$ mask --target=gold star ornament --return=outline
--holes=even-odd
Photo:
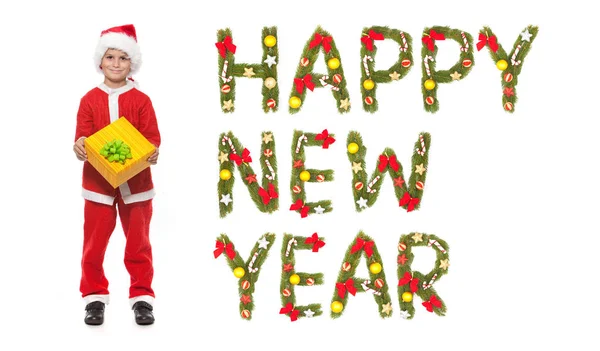
[[[426,170],[426,169],[423,164],[419,164],[421,165],[417,165],[415,169],[415,173],[417,173],[422,176],[423,174]]]
[[[355,174],[362,170],[363,170],[361,166],[361,162],[358,163],[354,162],[353,161],[352,170],[353,170]]]
[[[350,103],[348,98],[347,98],[340,100],[340,108],[342,108],[347,111],[350,106]]]
[[[389,74],[389,75],[392,81],[393,80],[399,80],[401,76],[400,74],[395,71],[393,73]]]
[[[447,259],[443,260],[442,261],[441,259],[439,268],[441,268],[445,270],[447,270],[449,266],[449,260]]]
[[[224,101],[223,104],[222,109],[225,110],[230,111],[233,107],[233,103],[231,98],[230,100]]]
[[[456,71],[454,73],[450,74],[450,76],[452,79],[453,80],[460,80],[460,79],[462,75],[463,74],[461,74]]]
[[[221,164],[227,161],[228,161],[228,153],[227,153],[221,151],[219,157],[218,155],[218,159]]]
[[[272,133],[264,133],[263,136],[262,140],[264,141],[262,142],[266,144],[274,140],[272,138]]]
[[[412,236],[412,240],[413,239],[415,243],[422,242],[423,240],[422,238],[423,234],[421,233],[416,233]]]
[[[392,311],[392,309],[391,302],[385,303],[387,304],[382,305],[382,313],[386,313],[389,316]]]
[[[250,78],[255,75],[255,74],[252,67],[249,68],[245,67],[244,70],[245,71],[243,75],[244,76],[248,78]]]

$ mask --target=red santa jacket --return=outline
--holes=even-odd
[[[123,116],[151,143],[159,148],[161,140],[155,113],[150,98],[140,91],[136,89],[131,81],[127,81],[126,85],[120,88],[112,89],[103,84],[87,93],[81,100],[77,118],[75,140],[91,135]],[[85,199],[96,202],[113,205],[117,192],[89,162],[84,162],[82,181],[82,194]],[[118,188],[125,204],[148,200],[154,197],[155,193],[153,185],[150,166]]]

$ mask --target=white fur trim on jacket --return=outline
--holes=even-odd
[[[108,49],[117,49],[126,52],[131,60],[131,70],[130,75],[136,74],[140,69],[142,62],[142,57],[139,45],[135,40],[135,39],[122,33],[108,33],[102,36],[101,36],[98,42],[94,56],[94,62],[96,70],[100,73],[102,73],[101,66],[102,59]]]

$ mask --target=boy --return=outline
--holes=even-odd
[[[84,139],[123,116],[147,138],[156,148],[155,153],[149,157],[148,162],[153,165],[157,164],[159,146],[161,141],[154,110],[150,98],[136,89],[130,76],[138,71],[142,62],[134,25],[124,25],[103,31],[97,45],[94,60],[96,69],[104,75],[104,82],[87,93],[81,100],[77,117],[74,151],[79,160],[84,161],[82,194],[85,200],[84,213],[84,233],[80,290],[86,303],[85,323],[89,325],[102,325],[104,318],[104,309],[109,300],[108,283],[103,270],[103,261],[108,242],[116,224],[117,210],[126,237],[125,264],[131,278],[129,299],[137,324],[145,325],[154,323],[153,309],[154,293],[151,287],[153,272],[151,247],[149,239],[149,229],[152,212],[152,200],[154,193],[150,166],[115,190],[87,161]]]

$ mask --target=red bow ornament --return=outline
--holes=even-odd
[[[433,307],[441,308],[442,306],[441,300],[440,302],[435,295],[432,295],[429,300],[422,303],[422,304],[429,312],[433,312]]]
[[[292,322],[298,320],[299,310],[294,309],[292,303],[287,303],[285,307],[280,309],[279,315],[280,314],[284,314],[291,313],[290,316],[290,318]]]
[[[445,35],[442,33],[437,33],[435,30],[431,29],[429,34],[426,34],[422,37],[422,41],[427,47],[430,51],[434,51],[435,40],[445,40]]]
[[[373,51],[373,41],[376,40],[383,40],[385,39],[383,34],[382,33],[378,33],[373,30],[369,30],[369,33],[364,35],[365,36],[361,37],[361,41],[365,44],[367,50],[369,51]]]
[[[237,52],[236,51],[236,46],[233,44],[232,39],[230,36],[226,36],[224,40],[220,42],[215,43],[215,44],[219,51],[220,56],[224,58],[226,57],[226,54],[227,50],[228,50],[233,53]]]
[[[368,257],[371,257],[373,253],[373,249],[374,243],[373,241],[366,241],[359,237],[360,238],[357,238],[356,244],[353,245],[351,249],[351,253],[354,253],[362,249],[364,249],[365,252]]]
[[[396,155],[387,156],[385,155],[380,155],[379,157],[379,161],[378,168],[379,172],[383,172],[389,164],[390,167],[397,173],[399,169],[399,165],[397,161]]]
[[[300,210],[301,216],[301,218],[303,218],[307,217],[310,207],[304,205],[303,201],[301,199],[297,199],[295,203],[290,206],[290,210]]]
[[[324,149],[328,149],[330,144],[332,144],[336,141],[333,137],[329,136],[328,131],[329,130],[325,129],[323,131],[315,136],[315,140],[323,140],[323,143],[322,148]]]
[[[410,288],[410,289],[414,294],[418,289],[418,285],[419,279],[417,278],[413,278],[410,272],[405,272],[404,277],[399,280],[399,282],[398,286],[402,286],[408,284],[409,284]]]
[[[231,242],[227,244],[225,244],[222,242],[217,240],[216,243],[216,248],[214,251],[214,257],[217,258],[225,251],[226,255],[228,256],[231,261],[235,258],[236,254],[233,248],[233,244]]]
[[[229,156],[231,161],[235,161],[235,162],[239,167],[244,161],[244,163],[248,163],[252,162],[252,159],[250,155],[250,151],[246,148],[244,148],[241,158],[238,154],[232,154]]]
[[[278,194],[275,189],[273,184],[269,183],[268,187],[268,191],[263,188],[264,187],[259,187],[258,193],[261,197],[264,205],[267,205],[270,201],[272,199],[278,198]]]
[[[321,44],[322,44],[325,51],[328,54],[331,49],[331,45],[332,37],[330,36],[323,36],[319,33],[315,33],[314,39],[310,42],[309,47],[311,49]]]
[[[336,287],[338,295],[341,299],[344,299],[346,295],[346,290],[350,294],[354,296],[356,296],[355,295],[357,291],[354,285],[354,282],[352,278],[350,278],[344,283],[339,283],[341,282],[336,283]]]
[[[325,246],[325,242],[319,239],[318,235],[317,233],[313,233],[313,235],[305,240],[305,244],[309,244],[312,243],[313,245],[312,252],[318,252],[321,247]]]
[[[305,85],[310,91],[314,91],[315,85],[312,81],[312,77],[311,74],[306,74],[302,79],[300,78],[294,78],[294,82],[296,87],[296,90],[298,94],[302,94]]]
[[[414,210],[415,206],[419,203],[420,199],[418,198],[412,198],[408,192],[409,191],[406,191],[401,199],[400,198],[399,205],[401,206],[408,205],[407,210],[407,212],[410,212]]]
[[[498,49],[497,39],[496,36],[492,35],[493,36],[488,36],[486,31],[486,34],[480,33],[479,34],[479,41],[477,44],[477,48],[479,52],[486,44],[489,44],[490,49],[495,53]]]

